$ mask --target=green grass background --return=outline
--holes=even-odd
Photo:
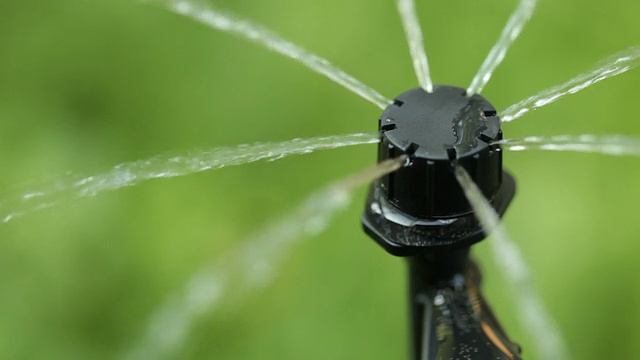
[[[0,1],[0,188],[6,196],[69,170],[85,174],[99,172],[121,162],[149,157],[163,152],[375,130],[379,109],[291,60],[136,0]],[[141,334],[152,311],[203,265],[221,257],[248,235],[288,212],[317,188],[375,163],[375,146],[360,146],[151,182],[36,213],[0,227],[0,359],[111,359],[126,350]],[[504,164],[518,180],[518,194],[504,222],[524,251],[539,289],[576,359],[630,359],[640,351],[640,225],[637,205],[640,200],[640,159],[591,155],[531,152],[505,154]],[[324,234],[292,248],[274,283],[200,319],[178,359],[406,359],[405,278],[403,260],[387,255],[361,232],[359,222],[365,191],[360,188],[355,201]],[[389,97],[417,85],[393,1],[218,0],[215,4],[265,25],[298,44],[321,55]],[[541,1],[532,20],[482,93],[500,109],[591,68],[597,60],[640,42],[639,1]],[[516,1],[418,1],[434,82],[466,87],[501,31]],[[582,133],[640,135],[638,110],[639,70],[599,84],[504,126],[506,137]],[[522,343],[528,359],[533,359],[532,344],[514,314],[514,298],[489,255],[487,243],[475,250],[485,269],[487,295],[512,337]]]

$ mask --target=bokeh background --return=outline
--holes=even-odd
[[[379,109],[292,61],[247,42],[135,0],[91,1],[5,1],[0,2],[0,118],[1,200],[69,171],[91,175],[124,161],[147,158],[163,152],[375,130]],[[375,146],[365,145],[147,183],[39,212],[0,226],[0,359],[116,359],[142,335],[151,313],[205,264],[222,257],[251,234],[284,215],[315,189],[375,163]],[[640,159],[578,154],[530,152],[505,154],[504,164],[518,180],[518,194],[504,222],[525,253],[536,283],[577,360],[631,358],[640,351],[640,224],[637,211],[640,198]],[[406,359],[405,272],[403,260],[386,254],[361,232],[359,222],[365,189],[359,189],[354,202],[325,233],[291,248],[272,285],[245,295],[200,318],[177,359]],[[267,26],[296,43],[328,59],[389,98],[416,85],[403,32],[392,1],[217,0],[214,4]],[[613,2],[541,0],[534,16],[483,93],[500,109],[591,68],[598,60],[640,42],[640,2],[627,0]],[[516,1],[447,1],[418,1],[434,82],[467,86],[516,5]],[[640,70],[598,84],[503,127],[507,137],[561,134],[639,134],[638,101]],[[532,345],[514,311],[513,296],[490,257],[486,243],[475,249],[485,271],[485,292],[512,337],[523,344],[528,359],[533,359]]]

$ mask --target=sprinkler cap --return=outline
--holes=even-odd
[[[420,88],[412,89],[398,96],[393,103],[386,108],[379,120],[379,127],[382,132],[378,161],[405,155],[410,157],[409,165],[384,177],[380,183],[385,196],[390,203],[402,211],[419,218],[449,218],[472,212],[471,207],[455,177],[452,165],[455,162],[464,167],[487,198],[491,199],[502,183],[502,155],[498,146],[490,145],[493,141],[501,139],[500,122],[495,109],[489,102],[479,95],[467,97],[465,89],[449,86],[437,86],[431,94]]]
[[[412,89],[398,96],[393,103],[386,108],[379,120],[381,139],[378,150],[378,162],[404,155],[409,157],[407,166],[378,179],[371,188],[362,220],[365,231],[389,252],[396,255],[411,255],[439,248],[468,247],[486,236],[477,220],[469,203],[454,174],[454,166],[463,166],[497,212],[502,216],[515,192],[515,182],[502,168],[502,153],[499,145],[493,145],[494,141],[502,139],[499,120],[495,108],[479,94],[467,97],[464,89],[450,86],[435,86],[432,94],[420,88]]]

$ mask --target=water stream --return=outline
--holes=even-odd
[[[593,153],[618,156],[640,156],[640,137],[636,137],[620,135],[591,135],[585,134],[582,135],[531,136],[519,139],[505,139],[493,143],[501,145],[503,149],[511,151],[541,150],[552,151],[567,151],[589,153]]]
[[[407,39],[412,60],[415,72],[418,80],[419,86],[429,93],[433,91],[433,85],[430,74],[427,55],[424,46],[424,42],[422,32],[417,15],[414,0],[397,0],[397,6]]]
[[[516,119],[531,111],[551,103],[566,95],[576,93],[588,87],[608,78],[621,74],[640,65],[640,47],[635,47],[629,48],[606,59],[598,66],[592,70],[577,76],[562,84],[543,91],[529,98],[508,107],[500,114],[502,122],[508,122]]]
[[[518,6],[514,12],[510,17],[497,42],[490,51],[471,83],[467,90],[468,97],[474,94],[479,94],[487,84],[496,68],[503,60],[509,48],[519,35],[524,27],[531,17],[536,5],[536,0],[521,0]]]
[[[124,359],[155,359],[174,358],[183,346],[197,320],[216,309],[223,301],[238,301],[249,291],[266,285],[275,277],[278,268],[296,243],[308,237],[316,235],[327,229],[332,218],[351,202],[351,193],[354,188],[371,182],[381,176],[398,169],[405,163],[406,157],[388,160],[318,191],[312,194],[289,214],[270,224],[266,228],[247,237],[240,246],[222,256],[216,261],[197,272],[188,280],[184,289],[172,296],[152,314],[145,333],[138,343],[124,355]]]
[[[189,0],[146,0],[162,4],[169,10],[197,21],[220,31],[236,35],[261,45],[268,49],[292,59],[302,64],[312,70],[325,76],[354,93],[383,109],[392,102],[373,89],[365,85],[325,59],[302,48],[289,41],[284,39],[265,28],[249,21],[221,11],[203,3]]]
[[[532,349],[539,354],[536,358],[548,360],[566,360],[570,359],[569,353],[561,334],[556,325],[547,311],[530,278],[527,264],[518,246],[510,238],[500,221],[499,216],[463,167],[455,166],[455,175],[472,207],[475,215],[485,230],[491,236],[490,243],[492,252],[495,262],[510,284],[520,319],[529,336],[537,346]]]
[[[92,197],[104,192],[135,185],[145,180],[183,176],[212,169],[241,165],[262,160],[275,161],[291,155],[307,154],[314,151],[332,149],[348,146],[376,143],[379,141],[379,133],[373,132],[289,140],[291,141],[260,143],[202,150],[195,150],[182,153],[165,153],[152,158],[122,163],[101,174],[83,177],[71,174],[60,176],[53,181],[12,196],[5,196],[0,203],[0,223],[5,223],[32,212],[84,197]]]
[[[267,228],[250,235],[235,248],[191,276],[183,289],[172,296],[153,313],[142,337],[123,356],[128,359],[159,359],[176,357],[197,321],[220,306],[225,301],[239,300],[248,292],[266,285],[277,275],[277,270],[295,244],[326,229],[331,219],[351,202],[351,190],[401,166],[405,159],[397,159],[386,162],[315,192],[289,214],[269,224]],[[162,154],[153,158],[123,163],[97,175],[85,176],[66,174],[40,186],[0,199],[0,223],[6,223],[23,215],[70,201],[138,184],[147,180],[180,176],[263,160],[272,161],[288,156],[354,145],[378,143],[379,133],[361,133],[266,143]],[[527,266],[521,251],[509,237],[495,212],[464,169],[456,167],[456,176],[482,225],[492,237],[491,246],[495,261],[511,284],[521,320],[537,348],[541,359],[569,359],[568,351],[561,336],[532,284]],[[278,36],[266,28],[194,0],[146,0],[161,4],[169,10],[221,31],[241,37],[289,58],[326,77],[384,110],[391,101],[326,60]],[[613,76],[624,73],[640,64],[640,47],[634,47],[617,54],[592,71],[580,75],[563,84],[544,91],[509,107],[501,114],[503,122],[512,121],[531,111]],[[613,155],[640,155],[640,138],[624,136],[565,135],[502,140],[498,142],[505,150],[516,151],[531,150],[572,151]],[[481,92],[532,15],[537,0],[521,0],[467,90],[469,95]],[[424,42],[413,0],[396,0],[404,28],[419,85],[429,92],[433,89]]]

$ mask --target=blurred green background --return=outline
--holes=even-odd
[[[156,7],[135,1],[33,1],[5,0],[0,3],[0,119],[1,199],[67,171],[90,175],[121,162],[146,158],[162,152],[375,130],[379,109],[292,61],[237,38],[220,33]],[[43,211],[0,226],[0,359],[107,359],[117,357],[140,337],[152,312],[169,296],[182,288],[191,274],[238,244],[244,237],[285,214],[317,188],[375,163],[375,146],[367,145],[212,171],[186,177],[155,181]],[[518,180],[518,194],[505,219],[509,232],[522,247],[539,290],[567,340],[576,360],[631,358],[640,351],[640,241],[637,204],[640,199],[640,160],[592,155],[532,152],[505,154],[504,164]],[[360,188],[355,201],[324,234],[292,248],[274,283],[200,319],[178,359],[406,359],[405,279],[403,260],[387,255],[361,232],[359,222],[365,190]],[[389,98],[417,84],[393,1],[218,0],[216,5],[254,20],[328,59]],[[639,1],[560,1],[541,0],[537,12],[482,94],[500,109],[589,69],[598,60],[640,42]],[[466,87],[500,32],[517,1],[448,1],[418,1],[434,82]],[[640,134],[637,99],[640,70],[598,84],[504,126],[506,137],[561,134]],[[513,297],[491,259],[485,242],[475,250],[485,270],[485,292],[512,337],[524,345],[525,355],[534,353],[524,327],[515,318]]]

